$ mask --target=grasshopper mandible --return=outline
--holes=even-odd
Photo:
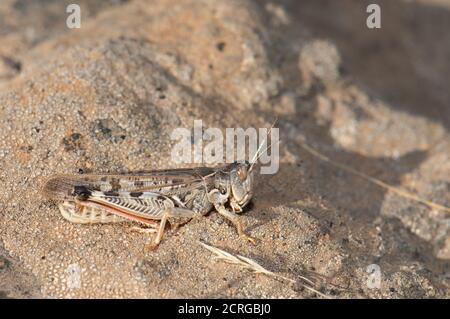
[[[162,238],[167,220],[172,225],[178,226],[198,216],[202,216],[214,209],[221,215],[234,224],[240,237],[255,243],[255,240],[244,232],[242,223],[238,215],[249,202],[253,194],[253,170],[254,164],[247,161],[242,161],[218,167],[203,167],[187,169],[179,169],[159,170],[126,174],[106,174],[57,175],[48,179],[44,187],[44,194],[51,199],[61,201],[59,208],[63,217],[72,222],[79,223],[100,223],[117,222],[129,220],[141,223],[157,233],[151,244],[147,245],[147,249],[152,249],[158,246]]]

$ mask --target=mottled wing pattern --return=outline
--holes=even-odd
[[[149,192],[167,195],[175,194],[206,185],[212,181],[211,177],[218,170],[214,168],[201,167],[192,169],[182,169],[160,170],[144,172],[139,172],[119,174],[97,174],[75,175],[59,175],[51,177],[46,183],[44,187],[43,193],[48,197],[55,200],[65,200],[69,201],[74,200],[73,190],[77,186],[82,186],[92,191],[109,192]]]

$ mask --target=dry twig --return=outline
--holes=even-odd
[[[253,260],[243,256],[239,255],[235,256],[223,250],[216,247],[211,246],[204,243],[200,242],[201,245],[208,250],[216,255],[215,259],[224,261],[233,264],[238,265],[249,270],[259,274],[264,274],[270,277],[280,279],[294,284],[299,282],[298,281],[275,273],[268,270],[263,267]],[[300,279],[306,282],[308,284],[300,283],[303,287],[311,291],[324,298],[331,298],[310,286],[315,284],[314,282],[304,276],[300,276]]]

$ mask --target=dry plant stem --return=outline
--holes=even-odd
[[[427,206],[433,209],[440,210],[450,214],[450,208],[427,200],[421,198],[413,194],[396,187],[389,185],[384,182],[352,168],[348,166],[334,161],[325,155],[316,150],[303,142],[300,142],[301,147],[307,151],[314,156],[339,168],[356,175],[370,182],[390,191],[394,192],[400,196],[418,202]]]
[[[237,265],[252,271],[256,273],[263,274],[273,278],[277,278],[289,282],[293,284],[297,283],[298,281],[275,273],[268,270],[263,267],[254,261],[246,257],[239,255],[235,256],[227,252],[216,247],[211,246],[201,242],[199,242],[202,246],[208,250],[216,255],[214,259],[222,260],[229,263]],[[311,287],[305,284],[300,283],[303,287],[311,291],[324,298],[330,299],[330,297]],[[300,278],[309,284],[314,285],[314,282],[307,278],[300,275]]]

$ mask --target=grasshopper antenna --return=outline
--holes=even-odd
[[[278,119],[277,117],[269,129],[269,130],[266,137],[265,138],[260,144],[254,156],[250,162],[251,165],[249,169],[249,173],[253,168],[253,167],[258,160],[264,152],[266,152],[271,146],[271,145],[265,148],[265,150],[261,152],[261,150],[264,145],[267,141],[268,137],[275,125]]]

